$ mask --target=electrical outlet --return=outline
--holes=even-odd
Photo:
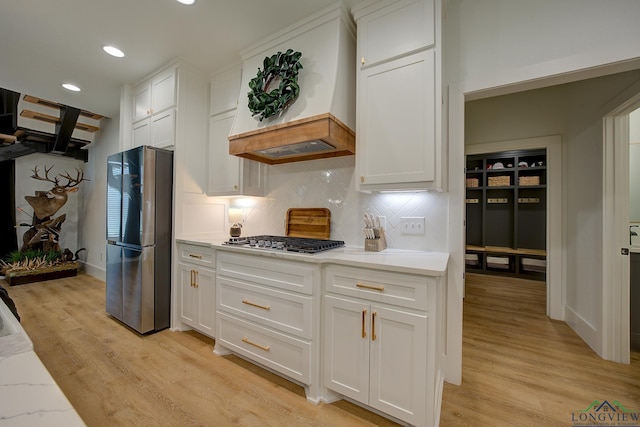
[[[417,235],[421,235],[425,233],[424,229],[425,227],[425,217],[401,217],[401,234]]]

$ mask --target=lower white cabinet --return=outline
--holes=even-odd
[[[211,249],[187,245],[179,245],[180,260],[178,264],[179,274],[179,319],[185,324],[210,337],[215,337],[215,269],[206,267],[211,263],[214,255]]]
[[[215,353],[221,355],[233,352],[284,376],[304,386],[308,400],[318,403],[320,390],[318,337],[319,333],[319,318],[312,315],[319,310],[320,267],[310,263],[278,259],[269,257],[220,251],[217,257],[216,298],[217,322]]]
[[[407,422],[417,424],[425,417],[424,387],[427,382],[427,364],[423,357],[427,352],[427,317],[362,301],[325,296],[324,303],[324,385],[336,392]]]
[[[325,294],[323,300],[323,387],[403,421],[418,426],[432,426],[437,422],[439,405],[436,389],[440,379],[439,346],[436,331],[435,305],[438,293],[436,280],[432,278],[349,267],[330,266],[325,269],[325,289],[334,292]],[[390,305],[386,301],[401,302],[397,305]],[[405,304],[399,299],[399,295],[404,295]]]

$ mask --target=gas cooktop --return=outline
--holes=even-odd
[[[222,244],[259,249],[265,249],[312,254],[344,246],[346,242],[342,241],[306,238],[266,235],[232,238]]]

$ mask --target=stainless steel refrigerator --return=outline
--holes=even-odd
[[[170,326],[172,202],[173,153],[166,150],[143,146],[109,156],[107,162],[107,225],[106,276],[106,312],[141,334],[157,331]]]

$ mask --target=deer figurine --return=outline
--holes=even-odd
[[[85,180],[84,176],[84,172],[76,168],[77,174],[73,179],[67,171],[63,174],[58,175],[52,179],[48,175],[53,166],[47,168],[45,164],[45,177],[40,177],[37,165],[34,168],[32,178],[50,182],[54,185],[52,189],[35,196],[25,196],[25,199],[34,210],[35,216],[41,221],[45,220],[55,214],[67,201],[69,193],[78,191],[78,185]],[[60,185],[59,178],[63,178],[67,180],[66,185]]]

